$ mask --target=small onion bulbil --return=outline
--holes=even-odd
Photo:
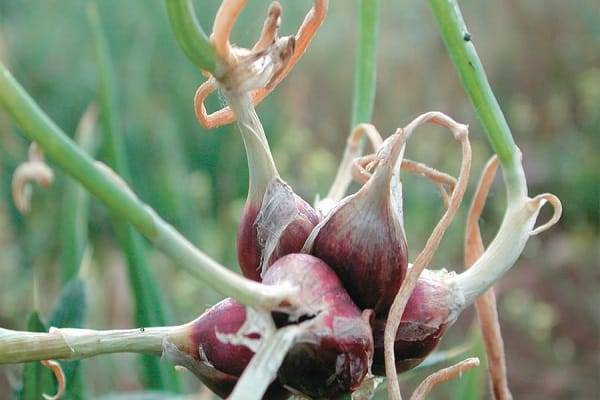
[[[255,353],[244,345],[225,343],[217,336],[221,334],[233,334],[239,331],[246,319],[246,308],[231,298],[227,298],[218,303],[192,322],[190,334],[190,338],[193,345],[187,349],[181,349],[192,356],[198,362],[192,370],[205,385],[218,395],[224,398],[230,395],[244,370]],[[291,394],[278,383],[274,382],[270,386],[263,398],[273,400],[290,398]],[[252,339],[259,339],[255,335]]]
[[[399,373],[407,371],[417,366],[435,349],[445,332],[455,321],[458,315],[466,305],[464,299],[455,288],[454,281],[456,275],[443,270],[437,271],[424,270],[410,296],[399,324],[394,344],[394,350],[397,372]],[[373,321],[372,326],[374,341],[374,358],[372,368],[373,374],[385,376],[384,341],[384,334],[386,319],[382,317],[378,317]]]
[[[408,253],[402,218],[402,201],[401,186],[398,176],[403,150],[403,141],[399,134],[395,134],[386,140],[377,155],[379,162],[372,176],[358,192],[343,199],[314,230],[304,246],[304,250],[323,260],[338,274],[350,296],[361,309],[373,309],[377,315],[386,315],[399,289],[406,274],[408,262]]]
[[[292,284],[299,288],[299,295],[309,313],[304,315],[272,314],[279,327],[296,323],[300,324],[303,328],[296,338],[279,369],[276,381],[270,386],[264,398],[284,398],[289,394],[286,390],[315,398],[340,398],[358,388],[370,369],[373,355],[373,341],[370,324],[373,314],[370,310],[361,312],[344,289],[338,277],[323,261],[306,254],[291,254],[280,258],[267,270],[262,281],[266,284]],[[194,321],[190,338],[197,351],[191,351],[194,358],[212,369],[199,376],[207,386],[221,396],[227,396],[230,392],[253,356],[253,351],[245,346],[221,342],[218,333],[237,333],[246,318],[245,307],[231,299],[227,299],[216,305]]]
[[[288,353],[278,373],[279,380],[285,387],[313,398],[337,398],[348,394],[359,387],[370,368],[373,354],[373,342],[370,325],[373,314],[370,310],[362,311],[354,304],[337,276],[329,266],[321,260],[308,254],[291,254],[278,259],[265,274],[264,283],[271,284],[290,283],[298,285],[300,289],[299,295],[313,314],[310,319],[303,322],[306,328]]]

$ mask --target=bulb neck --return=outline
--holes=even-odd
[[[279,176],[269,146],[262,124],[259,119],[254,106],[252,98],[249,92],[229,91],[222,88],[222,92],[232,110],[235,114],[237,118],[237,123],[240,130],[245,147],[248,161],[249,175],[249,187],[248,200],[255,204],[260,204],[267,187],[270,181]]]

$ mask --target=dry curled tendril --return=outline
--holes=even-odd
[[[204,102],[207,97],[217,89],[216,80],[224,89],[250,90],[254,105],[260,103],[290,71],[304,53],[308,45],[326,16],[328,5],[328,0],[314,0],[314,5],[308,13],[295,36],[277,37],[282,11],[281,5],[277,2],[272,2],[268,10],[266,19],[259,39],[251,49],[242,48],[231,44],[229,40],[232,27],[247,0],[223,0],[215,18],[211,38],[216,51],[218,62],[214,76],[206,72],[203,73],[210,78],[197,89],[194,101],[196,115],[203,128],[210,129],[236,121],[236,116],[229,107],[225,107],[208,115]]]
[[[442,178],[448,176],[426,167],[426,176],[433,178],[441,185],[445,181],[452,182],[449,198],[444,195],[444,200],[447,206],[446,211],[434,229],[424,248],[415,261],[413,266],[406,277],[389,311],[384,336],[386,373],[388,380],[388,394],[390,398],[401,399],[395,365],[394,342],[396,335],[397,328],[408,299],[422,271],[428,266],[443,235],[453,218],[459,206],[466,189],[471,163],[471,148],[468,136],[468,127],[455,121],[443,113],[437,112],[429,112],[419,116],[398,132],[402,136],[405,143],[410,138],[417,127],[428,122],[442,126],[450,130],[455,140],[461,142],[462,158],[458,180]],[[366,162],[368,168],[372,162],[377,162],[376,157],[375,160]],[[442,188],[442,193],[446,192]]]
[[[51,369],[54,374],[58,384],[58,389],[56,394],[52,396],[45,394],[41,394],[45,400],[60,400],[64,396],[66,388],[66,378],[64,373],[59,363],[53,360],[41,360],[41,364],[50,369]]]
[[[32,143],[29,148],[28,160],[20,164],[14,171],[12,181],[12,195],[15,206],[22,214],[28,214],[31,210],[31,182],[35,182],[42,187],[47,187],[53,182],[54,176],[53,172],[47,164],[45,163],[43,153],[36,143]]]
[[[31,182],[36,182],[39,186],[46,187],[53,183],[54,177],[53,172],[45,162],[43,152],[34,141],[30,146],[28,152],[28,160],[20,164],[14,171],[12,181],[12,195],[15,206],[22,214],[28,214],[31,210],[31,193],[32,189]],[[90,104],[79,121],[75,136],[81,136],[88,135],[92,132],[97,116],[97,110],[95,104]]]
[[[460,376],[464,372],[472,368],[479,366],[480,362],[478,358],[469,358],[449,367],[440,370],[433,373],[423,380],[415,390],[409,400],[423,400],[434,387],[441,383]]]
[[[406,159],[402,159],[401,168],[409,172],[423,176],[436,183],[441,194],[446,207],[448,207],[449,195],[451,195],[456,185],[456,179],[447,173],[441,172],[422,163]],[[352,164],[352,177],[357,181],[363,184],[372,176],[369,170],[373,170],[382,159],[376,154],[370,154],[361,157],[357,157]],[[369,126],[369,130],[374,130],[375,128],[369,124],[361,124],[356,128],[361,130],[361,125]],[[375,147],[375,143],[371,138],[375,134],[370,132],[369,137]],[[448,191],[445,190],[448,186]]]

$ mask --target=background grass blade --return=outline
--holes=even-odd
[[[80,183],[68,178],[64,181],[62,216],[61,221],[62,239],[61,254],[63,283],[67,283],[76,277],[83,258],[84,251],[88,241],[88,227],[90,196]],[[75,141],[82,149],[93,157],[96,151],[99,142],[93,133],[97,112],[95,106],[90,105],[82,117],[78,130],[75,134]]]
[[[378,32],[378,18],[379,0],[361,0],[360,5],[360,9],[359,40],[357,48],[353,93],[352,113],[351,122],[351,129],[360,123],[365,122],[370,122],[373,111],[376,85],[376,64]]]
[[[101,121],[103,128],[103,144],[101,150],[108,165],[127,182],[131,181],[123,142],[118,126],[119,125],[117,91],[107,44],[102,29],[99,15],[94,5],[89,5],[88,14],[95,42],[99,80],[98,85]],[[148,267],[147,248],[141,237],[131,225],[122,220],[115,219],[114,224],[118,240],[126,258],[129,283],[134,298],[135,314],[135,322],[139,327],[150,326],[164,326],[169,324],[164,307],[165,302],[162,298],[154,277]],[[179,383],[174,369],[154,356],[142,355],[143,381],[150,388],[160,390],[179,391]]]

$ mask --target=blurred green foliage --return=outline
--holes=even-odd
[[[460,2],[468,27],[521,151],[531,193],[552,192],[560,197],[566,210],[559,226],[531,241],[518,265],[499,285],[500,312],[507,343],[509,378],[516,398],[592,398],[597,388],[597,335],[600,319],[595,308],[600,300],[597,290],[600,218],[600,36],[597,6],[593,0],[479,1]],[[119,129],[125,146],[133,190],[196,245],[227,266],[236,269],[235,240],[237,225],[247,189],[247,167],[242,142],[233,125],[205,132],[194,119],[192,96],[204,78],[178,47],[170,30],[162,0],[96,0],[114,63],[120,116]],[[298,67],[258,109],[282,176],[308,201],[326,193],[342,153],[349,127],[356,40],[357,2],[332,2],[328,18]],[[44,110],[71,135],[88,104],[97,100],[96,85],[98,77],[93,40],[86,14],[86,2],[63,0],[1,0],[0,5],[0,57]],[[436,108],[470,125],[475,159],[473,179],[491,153],[442,43],[426,4],[381,1],[380,10],[377,86],[373,121],[385,136],[420,113]],[[28,145],[4,113],[0,114],[0,326],[24,330],[33,305],[33,276],[39,281],[40,319],[47,321],[61,290],[61,239],[55,233],[65,217],[60,210],[68,178],[57,171],[56,183],[46,190],[34,189],[33,212],[25,218],[16,212],[9,194],[13,169],[25,158]],[[133,326],[132,301],[124,266],[126,261],[117,244],[106,209],[92,199],[88,222],[92,258],[82,276],[89,286],[87,327],[101,329]],[[196,317],[219,296],[174,267],[163,255],[150,249],[148,267],[156,277],[171,321],[184,322]],[[416,255],[443,209],[435,186],[418,177],[404,176],[405,218],[411,254]],[[83,361],[91,394],[142,389],[136,358],[118,354]],[[460,149],[446,132],[424,127],[409,144],[407,156],[456,174]],[[232,32],[234,41],[249,46],[258,36],[269,1],[252,0]],[[461,265],[464,206],[434,259],[434,267]],[[486,241],[494,233],[504,206],[502,186],[498,181],[483,217],[482,228]],[[311,1],[283,1],[284,13],[281,34],[292,34],[300,23]],[[449,333],[441,346],[448,348],[463,343],[473,317],[468,312]],[[196,0],[195,5],[199,22],[209,32],[219,1]],[[17,376],[16,367],[1,367],[0,372],[0,397],[7,398],[12,391],[8,376]],[[433,392],[431,398],[446,398],[453,391],[451,382]],[[224,103],[218,96],[211,97],[208,107],[214,111]],[[197,391],[198,383],[192,379],[186,381],[188,391]]]

